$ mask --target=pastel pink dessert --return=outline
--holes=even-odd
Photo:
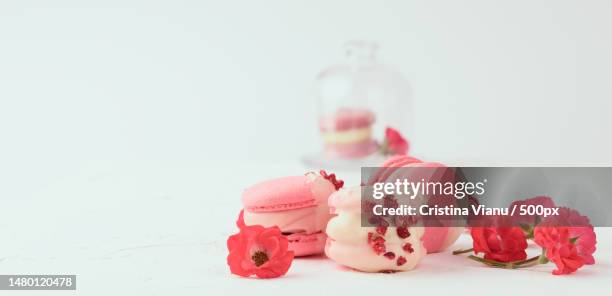
[[[444,251],[457,240],[463,231],[465,227],[453,227],[438,226],[434,227],[425,227],[425,232],[423,238],[424,245],[428,253],[434,253]],[[442,164],[433,162],[423,162],[420,160],[413,157],[402,155],[397,155],[386,160],[378,171],[373,176],[369,183],[380,182],[394,179],[394,173],[398,171],[399,168],[406,167],[428,167],[432,168],[441,167],[439,168],[446,167]],[[419,176],[416,180],[422,179]]]
[[[331,195],[328,202],[332,213],[336,215],[329,222],[326,230],[328,237],[325,249],[326,255],[339,264],[358,270],[366,272],[382,272],[405,271],[413,269],[427,253],[421,240],[424,232],[423,227],[361,227],[361,187],[357,186],[341,190]]]
[[[247,188],[242,195],[242,200],[244,208],[244,221],[246,225],[261,225],[265,227],[278,226],[289,241],[289,249],[295,252],[295,256],[303,256],[323,253],[326,237],[324,230],[330,217],[327,200],[330,195],[342,186],[343,182],[336,179],[334,174],[327,175],[323,170],[320,174],[311,172],[301,176],[293,176],[280,178],[262,182]]]
[[[324,141],[326,152],[345,158],[354,158],[363,157],[371,154],[377,150],[377,143],[372,139],[372,125],[375,121],[374,114],[370,111],[363,109],[359,109],[341,108],[333,114],[324,116],[320,119],[319,124],[320,131]]]

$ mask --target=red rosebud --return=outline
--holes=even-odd
[[[408,151],[409,147],[409,142],[396,130],[388,126],[385,131],[385,138],[383,146],[383,153],[387,154],[398,155],[406,155]]]

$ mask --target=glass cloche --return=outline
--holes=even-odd
[[[347,42],[344,46],[345,62],[326,68],[315,77],[314,96],[317,102],[319,115],[317,127],[320,132],[323,148],[321,152],[304,157],[304,162],[312,166],[343,167],[349,168],[372,165],[379,165],[384,158],[378,151],[384,138],[386,128],[390,126],[409,138],[412,127],[413,115],[413,101],[411,88],[407,80],[394,68],[379,62],[377,58],[378,45],[372,42],[358,40]]]

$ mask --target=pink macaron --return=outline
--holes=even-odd
[[[334,174],[329,175],[323,171],[316,173],[311,172],[301,176],[283,177],[262,182],[249,187],[243,192],[242,199],[244,210],[244,222],[248,225],[261,225],[267,227],[278,226],[289,241],[289,249],[294,251],[296,256],[304,256],[322,253],[324,249],[326,237],[325,228],[330,217],[327,201],[328,197],[342,187],[343,182],[336,179]]]
[[[345,158],[354,158],[363,157],[371,154],[377,150],[377,144],[372,138],[372,125],[375,120],[374,113],[366,109],[344,108],[340,108],[334,113],[322,116],[319,121],[319,128],[325,144],[325,149],[327,153]]]
[[[328,237],[325,249],[326,255],[339,264],[359,271],[372,272],[408,271],[416,267],[427,252],[423,245],[422,238],[424,231],[424,227],[400,226],[363,227],[361,222],[362,210],[361,192],[366,187],[357,186],[342,189],[332,194],[329,198],[328,203],[334,214],[327,226],[326,232]]]
[[[402,173],[399,168],[416,168],[420,167],[427,168],[442,168],[447,167],[443,164],[432,162],[425,162],[410,156],[401,155],[392,157],[386,160],[378,171],[372,177],[369,181],[369,185],[375,182],[383,182],[389,179],[394,179],[396,173]],[[428,253],[434,253],[443,251],[455,242],[463,231],[464,227],[455,227],[448,225],[449,227],[443,226],[425,227],[425,232],[422,239],[425,247]],[[449,202],[447,199],[435,199],[434,203],[436,203],[440,206]],[[413,175],[412,178],[416,180],[432,178],[430,176],[420,176]],[[427,174],[427,171],[415,171],[415,173],[421,174]]]
[[[333,115],[323,116],[319,121],[319,127],[322,132],[335,131],[344,131],[368,127],[373,123],[375,119],[374,115],[371,111],[363,109],[341,108],[336,111]]]

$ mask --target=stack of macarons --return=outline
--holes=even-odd
[[[291,176],[265,181],[254,185],[248,188],[243,192],[242,199],[244,210],[244,221],[246,225],[261,225],[265,227],[278,226],[284,235],[288,238],[290,250],[294,251],[296,256],[304,256],[322,253],[324,249],[326,238],[325,230],[328,221],[331,217],[328,206],[328,197],[342,187],[343,181],[337,180],[335,175],[322,171],[318,173],[311,172],[301,176]]]
[[[327,174],[324,170],[318,173],[310,172],[300,176],[283,177],[262,182],[249,187],[243,192],[242,201],[244,209],[243,218],[246,225],[278,226],[289,243],[289,247],[298,257],[324,253],[330,258],[340,264],[358,270],[368,272],[383,272],[404,271],[414,269],[426,254],[444,250],[456,240],[462,231],[463,227],[434,227],[410,225],[379,225],[371,227],[362,226],[362,190],[374,183],[394,179],[399,168],[408,167],[445,167],[441,164],[424,162],[410,156],[398,156],[389,158],[366,184],[349,188],[343,188],[343,181],[337,180],[335,174]]]
[[[344,158],[354,158],[363,157],[371,154],[377,150],[377,143],[372,139],[372,125],[375,120],[374,113],[366,109],[341,108],[332,114],[322,116],[319,122],[320,131],[325,144],[325,152]]]

